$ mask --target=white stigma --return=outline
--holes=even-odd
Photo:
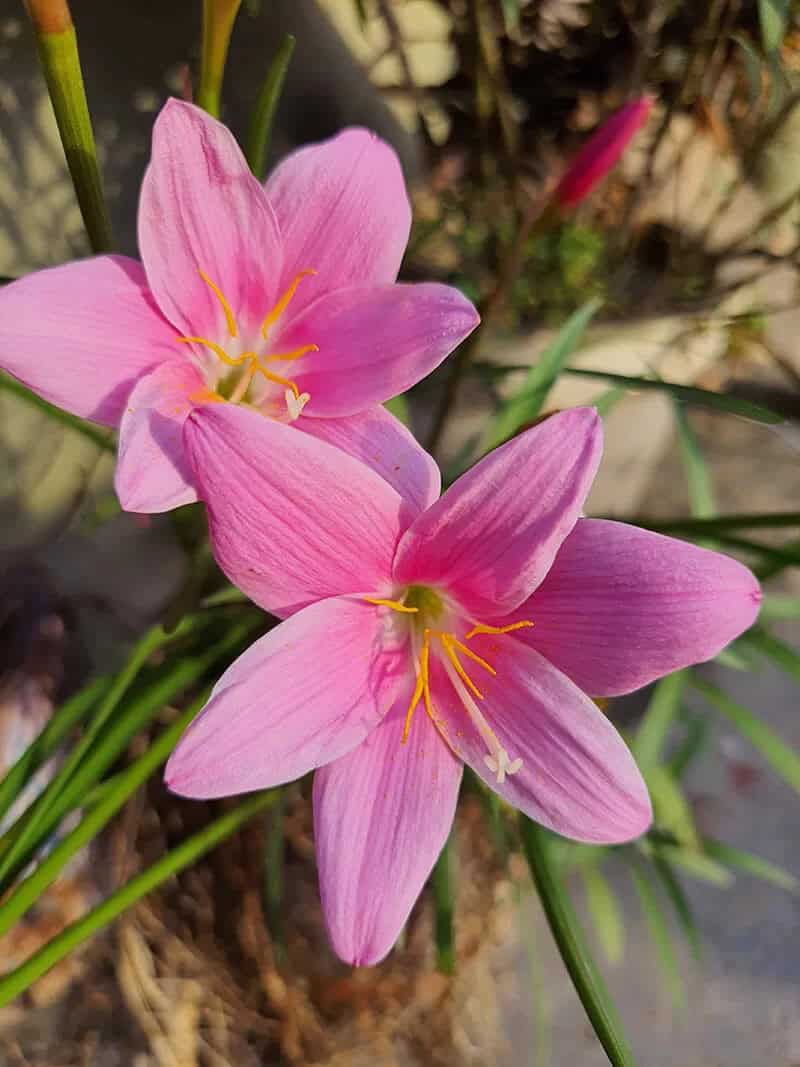
[[[485,764],[496,777],[497,784],[504,784],[507,775],[517,774],[524,762],[520,758],[510,759],[508,754],[489,725],[472,696],[465,687],[452,665],[446,657],[442,657],[441,662],[454,688],[470,718],[487,747],[488,752],[484,757]]]
[[[297,398],[291,389],[285,389],[285,400],[290,422],[296,420],[301,414],[305,406],[310,399],[310,394],[306,392],[301,393]]]

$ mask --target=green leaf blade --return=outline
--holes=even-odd
[[[574,352],[589,323],[602,304],[598,299],[591,299],[573,313],[541,356],[537,364],[530,369],[525,383],[516,395],[509,400],[498,413],[489,428],[484,447],[485,452],[492,449],[515,434],[520,428],[536,419],[540,413],[550,389],[561,372],[567,359]]]

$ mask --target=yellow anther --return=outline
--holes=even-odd
[[[384,598],[362,597],[367,602],[379,606],[385,606],[402,613],[416,613],[420,610],[416,607],[410,607],[398,601]]]
[[[316,270],[303,270],[298,273],[289,286],[266,316],[261,329],[262,337],[266,339],[270,327],[280,316],[286,308],[292,299],[302,279],[316,274]]]
[[[500,635],[509,633],[524,628],[532,627],[534,623],[526,620],[522,620],[506,626],[498,627],[481,624],[477,624],[465,635],[465,639],[469,640],[473,637],[480,634],[489,635]]]
[[[203,270],[199,270],[200,277],[211,289],[217,298],[222,307],[226,320],[229,334],[234,339],[237,335],[237,327],[234,314],[228,302],[218,286],[205,274]]]
[[[272,354],[262,360],[263,363],[268,363],[276,361],[294,361],[311,351],[315,352],[319,351],[319,347],[315,344],[307,344],[284,353],[278,353]]]
[[[481,666],[488,672],[494,676],[498,673],[487,661],[478,655],[466,645],[455,637],[452,637],[453,644],[466,656]]]
[[[440,640],[447,656],[461,679],[478,699],[484,699],[483,695],[469,676],[460,661],[452,642],[452,635],[445,633],[439,633]]]

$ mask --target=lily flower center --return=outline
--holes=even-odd
[[[421,701],[434,726],[447,742],[445,726],[437,714],[431,689],[431,655],[438,655],[443,669],[468,716],[488,749],[483,761],[501,785],[508,775],[516,774],[522,766],[521,758],[512,759],[495,734],[478,703],[486,699],[466,668],[465,660],[493,676],[497,676],[497,670],[468,644],[479,635],[502,635],[533,626],[533,621],[522,620],[501,627],[484,624],[474,619],[467,619],[472,626],[467,630],[456,624],[465,617],[437,591],[427,586],[410,585],[395,598],[365,597],[366,601],[384,609],[397,626],[405,625],[409,633],[416,680],[405,718],[402,743],[407,743],[414,714]]]
[[[270,365],[283,362],[290,363],[319,350],[316,344],[306,344],[287,351],[271,351],[269,344],[269,329],[279,320],[291,301],[303,279],[318,272],[311,270],[300,271],[264,318],[260,331],[260,337],[254,345],[243,341],[232,307],[219,287],[203,270],[199,270],[200,277],[210,289],[222,308],[226,323],[229,340],[224,345],[207,338],[196,336],[180,336],[179,342],[204,346],[215,358],[210,364],[204,364],[203,368],[210,392],[202,398],[235,403],[248,402],[262,408],[273,391],[266,382],[281,388],[285,413],[280,407],[275,417],[283,421],[292,422],[299,417],[311,396],[306,392],[301,393],[295,381],[275,371]]]

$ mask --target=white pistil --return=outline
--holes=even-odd
[[[301,414],[305,406],[310,399],[310,394],[306,392],[301,393],[297,398],[290,389],[285,389],[285,401],[289,417],[289,421],[295,421]]]
[[[503,784],[507,775],[513,775],[522,768],[522,761],[519,757],[512,761],[494,733],[473,698],[464,685],[447,657],[442,657],[440,661],[469,716],[489,750],[484,759],[486,765],[496,778],[498,784]]]

